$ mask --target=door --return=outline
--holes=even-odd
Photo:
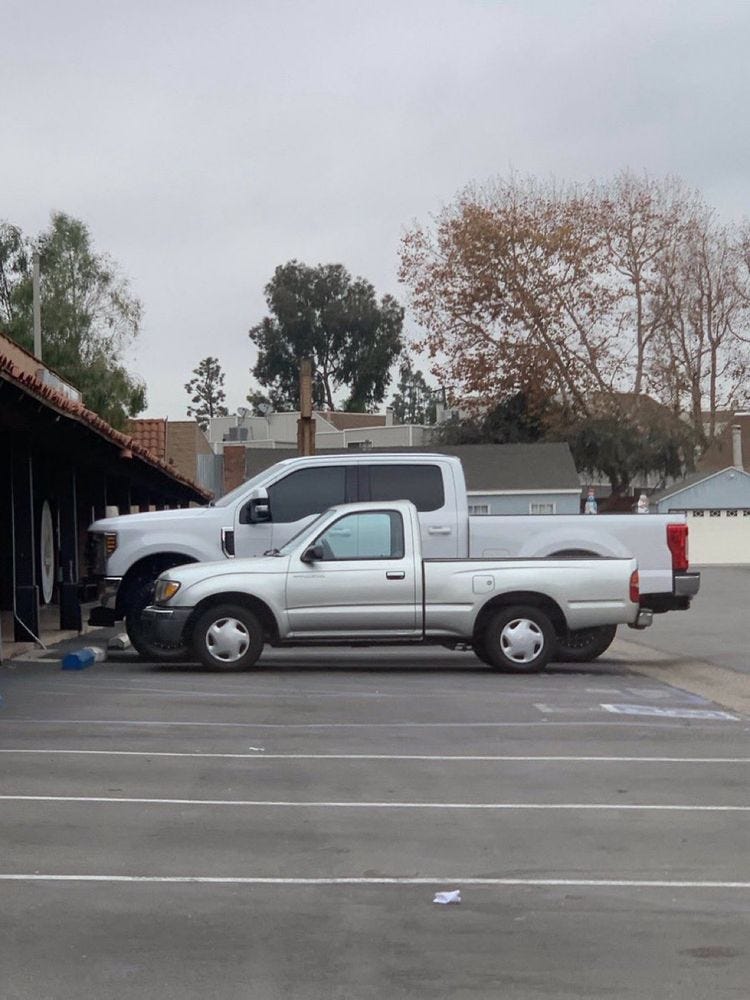
[[[417,507],[422,543],[422,554],[424,558],[456,558],[463,554],[459,550],[458,515],[451,481],[446,492],[443,470],[439,465],[424,463],[405,464],[373,463],[366,468],[365,482],[360,484],[360,500],[386,501],[409,500]]]
[[[421,632],[421,619],[418,623],[416,600],[416,568],[410,545],[405,545],[403,518],[400,513],[393,511],[365,511],[345,514],[324,530],[313,544],[320,547],[321,558],[307,564],[296,556],[289,570],[287,585],[287,606],[291,636],[304,635],[363,638],[396,636],[413,637]]]
[[[237,556],[255,556],[273,548],[280,548],[319,514],[330,507],[355,500],[352,481],[350,496],[347,491],[347,469],[343,466],[320,466],[295,470],[267,487],[270,516],[270,520],[258,523],[244,523],[243,508],[239,507],[235,529],[235,548]]]

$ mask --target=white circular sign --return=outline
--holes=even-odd
[[[41,514],[40,549],[41,579],[41,586],[43,603],[47,605],[51,603],[53,595],[55,579],[55,551],[53,522],[49,503],[44,501]]]

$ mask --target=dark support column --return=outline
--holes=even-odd
[[[62,630],[82,631],[82,619],[78,588],[78,524],[75,471],[71,470],[62,476],[59,485],[59,536],[60,582],[59,586],[60,626]]]
[[[15,604],[14,637],[16,641],[31,641],[39,635],[39,596],[36,581],[36,554],[34,540],[32,461],[29,444],[20,442],[14,445],[12,453],[12,479],[14,590]]]

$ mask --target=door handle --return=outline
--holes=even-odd
[[[386,578],[389,580],[403,580],[405,577],[405,571],[386,571]]]
[[[428,534],[435,535],[447,535],[451,534],[451,528],[447,526],[431,526],[427,528]]]

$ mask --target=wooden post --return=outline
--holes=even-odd
[[[315,424],[312,414],[312,360],[308,358],[300,361],[300,417],[298,421],[298,430],[297,434],[298,454],[303,456],[315,454]]]

